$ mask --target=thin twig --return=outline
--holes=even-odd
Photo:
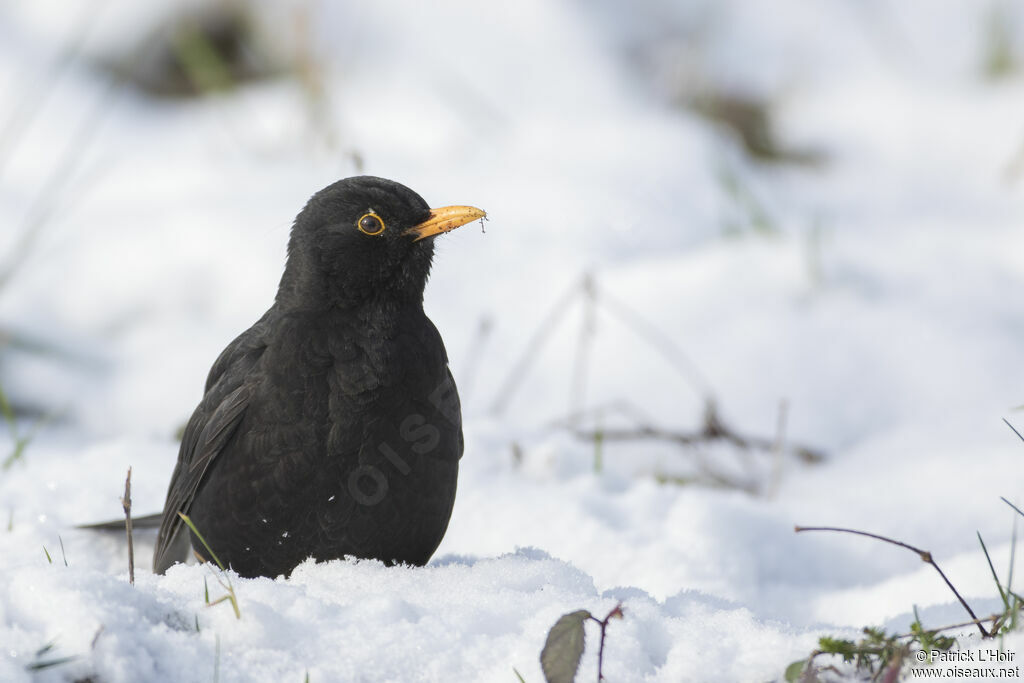
[[[1004,423],[1024,442],[1024,436],[1005,418],[1003,418]]]
[[[603,671],[603,654],[605,642],[606,629],[611,619],[616,618],[621,619],[623,616],[622,604],[618,603],[606,616],[603,620],[592,616],[592,615],[587,618],[599,624],[600,628],[600,637],[598,659],[598,683],[604,680]]]
[[[586,273],[581,281],[570,288],[555,304],[529,341],[523,353],[504,382],[491,409],[492,414],[500,414],[506,407],[512,394],[524,377],[532,361],[565,316],[565,312],[578,296],[585,296],[584,324],[572,387],[574,397],[582,394],[582,380],[580,376],[585,369],[584,343],[598,306],[615,316],[618,321],[651,346],[671,364],[706,402],[710,402],[712,395],[710,385],[690,359],[686,356],[673,339],[658,328],[645,320],[626,304],[608,294],[606,289],[598,289],[592,274]]]
[[[648,439],[669,441],[686,446],[718,440],[724,440],[740,448],[770,451],[778,447],[779,438],[765,438],[739,434],[720,419],[712,401],[707,405],[703,427],[699,431],[689,432],[682,432],[663,429],[652,425],[641,425],[627,429],[602,429],[603,439],[611,441],[627,441]],[[825,458],[819,451],[799,445],[790,445],[792,452],[805,462],[819,462]],[[578,438],[589,440],[594,439],[594,433],[589,430],[573,430]]]
[[[1024,512],[1018,507],[1004,497],[1000,497],[1002,501],[1008,505],[1012,508],[1019,514],[1024,517]]]
[[[977,616],[934,560],[930,552],[902,542],[880,535],[853,529],[833,527],[807,527],[795,526],[796,533],[807,531],[826,531],[858,535],[875,539],[910,550],[918,554],[922,561],[932,566],[938,573],[973,620],[979,620]],[[991,637],[979,621],[977,625],[984,639]]]
[[[701,473],[711,485],[743,490],[754,495],[762,492],[769,496],[777,489],[781,474],[781,458],[784,453],[791,452],[804,462],[815,463],[825,459],[823,454],[810,448],[786,442],[785,433],[786,405],[780,406],[778,432],[774,438],[751,437],[737,433],[719,417],[714,401],[708,401],[705,406],[703,425],[699,430],[691,432],[672,431],[651,425],[646,418],[633,417],[638,426],[630,428],[616,428],[608,429],[601,427],[599,419],[597,428],[587,430],[579,428],[569,419],[553,423],[551,428],[565,429],[580,439],[593,442],[653,440],[668,441],[687,448],[724,440],[740,449],[738,454],[747,471],[752,471],[754,466],[749,457],[751,451],[763,451],[774,455],[773,480],[769,482],[767,490],[755,481],[740,481],[731,475],[716,471],[709,463],[703,461],[699,449],[697,453]],[[628,412],[615,404],[611,404],[611,408],[617,408],[628,416]],[[600,418],[601,411],[595,410],[589,412]]]
[[[563,417],[551,421],[542,428],[542,433],[571,429],[575,425],[587,418],[592,418],[596,423],[601,423],[611,414],[617,414],[636,423],[653,422],[652,418],[646,413],[629,401],[624,399],[618,399],[595,407],[573,412]]]
[[[919,633],[907,633],[894,636],[899,639],[918,637],[922,634],[936,634],[945,631],[968,626],[975,626],[989,622],[996,622],[1005,615],[999,614],[994,614],[989,616],[965,621],[960,623],[948,625],[932,629],[923,630]]]
[[[132,470],[129,466],[126,476],[124,494],[121,500],[125,516],[125,524],[128,546],[128,556],[129,576],[130,584],[134,585],[134,562],[133,531],[131,511],[131,476]]]
[[[621,322],[638,336],[660,352],[663,357],[672,364],[706,402],[713,395],[709,383],[698,369],[696,364],[682,351],[672,338],[644,319],[631,308],[616,298],[608,294],[607,290],[601,289],[601,303],[604,309],[618,317]]]
[[[79,123],[62,151],[58,164],[43,187],[35,196],[28,210],[23,229],[10,253],[9,261],[0,268],[0,291],[5,287],[24,263],[26,254],[32,251],[39,236],[40,231],[49,221],[60,202],[58,201],[69,182],[76,175],[85,156],[85,152],[100,130],[103,119],[112,109],[119,91],[120,80],[110,76],[105,88],[96,99],[91,109]]]
[[[493,323],[490,317],[484,315],[480,320],[475,335],[465,362],[461,366],[461,371],[459,377],[459,392],[464,402],[472,392],[479,369],[481,360],[493,327]]]
[[[574,358],[570,394],[570,412],[581,412],[585,406],[586,386],[588,362],[595,331],[597,296],[592,274],[586,273],[582,284],[583,302],[583,309],[579,337]]]
[[[491,410],[492,414],[497,415],[503,412],[507,406],[513,393],[525,376],[531,364],[547,340],[563,319],[566,310],[580,292],[580,284],[574,284],[555,304],[529,341],[522,355],[515,364],[499,390]]]
[[[60,52],[47,67],[45,75],[32,79],[34,88],[16,99],[16,107],[0,129],[0,177],[6,169],[6,165],[12,156],[11,149],[25,140],[25,131],[34,120],[59,82],[72,65],[78,61],[93,29],[108,3],[105,1],[100,3],[92,2],[83,3],[78,14],[72,20],[71,25],[74,35],[71,44]]]

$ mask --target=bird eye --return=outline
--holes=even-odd
[[[385,226],[383,221],[376,213],[370,212],[363,215],[357,222],[357,228],[366,235],[375,236],[382,234],[385,230]]]

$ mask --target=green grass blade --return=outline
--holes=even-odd
[[[1017,534],[1017,527],[1016,516],[1013,520],[1011,539],[1010,558],[1009,563],[1007,584],[1006,588],[1008,593],[1012,592],[1015,564],[1015,554]]]
[[[16,434],[16,420],[13,409],[5,393],[1,387],[0,390],[0,413],[3,417],[5,422],[10,430],[12,434]]]
[[[995,582],[1005,609],[1009,610],[1010,607],[1008,598],[998,578],[997,574],[986,546],[979,532],[976,532],[980,544]]]
[[[2,462],[2,469],[5,470],[9,469],[14,463],[22,459],[24,455],[24,452],[29,442],[29,439],[22,437],[16,437],[14,441],[14,447],[10,455]]]
[[[215,553],[189,517],[189,516],[181,512],[177,512],[179,516],[192,532],[193,532],[203,545],[217,565],[221,570],[225,570],[226,568]]]
[[[74,655],[40,662],[32,662],[25,666],[25,669],[31,672],[41,671],[68,663],[79,658],[77,655]]]

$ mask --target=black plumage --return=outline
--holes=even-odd
[[[458,466],[463,450],[460,404],[441,337],[422,309],[422,297],[433,257],[433,237],[484,215],[481,210],[460,206],[433,210],[412,190],[386,179],[363,176],[339,181],[315,194],[296,218],[289,243],[287,263],[274,304],[261,319],[224,349],[209,373],[204,396],[187,425],[169,488],[154,555],[154,571],[161,572],[187,555],[189,542],[199,556],[209,555],[178,515],[185,512],[221,561],[244,576],[287,574],[308,557],[324,560],[350,556],[421,565],[428,561],[445,533],[454,503]]]

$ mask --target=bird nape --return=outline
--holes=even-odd
[[[305,559],[327,560],[351,556],[393,563],[425,564],[441,542],[451,516],[463,443],[460,403],[441,336],[423,311],[422,299],[431,264],[434,237],[486,215],[469,205],[432,209],[412,190],[386,179],[362,176],[341,180],[314,194],[297,217],[291,231],[286,265],[274,303],[259,321],[229,344],[212,366],[202,399],[187,424],[169,487],[154,554],[154,571],[161,573],[193,551],[204,558],[207,544],[217,558],[243,576],[285,576]],[[179,513],[188,515],[206,544],[185,527]]]

